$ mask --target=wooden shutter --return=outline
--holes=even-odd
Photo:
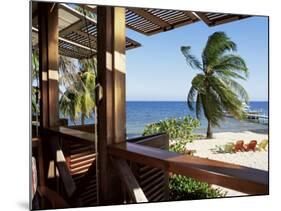
[[[76,185],[76,188],[82,190],[77,194],[77,198],[73,199],[79,201],[79,206],[92,206],[97,205],[97,198],[96,175],[96,167],[95,169],[96,161],[96,155],[93,144],[82,143],[78,141],[72,140],[63,141],[64,145],[64,152],[69,170]]]
[[[168,186],[169,178],[168,172],[157,168],[153,168],[149,166],[143,165],[136,163],[131,163],[131,167],[134,174],[138,182],[145,194],[149,202],[167,201],[169,197],[169,190]],[[128,141],[139,144],[162,149],[168,150],[169,146],[169,140],[168,135],[164,134],[157,134],[157,135],[142,137],[133,139],[129,139]]]

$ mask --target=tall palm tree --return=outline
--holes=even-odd
[[[192,79],[192,84],[187,97],[187,103],[189,108],[193,111],[195,106],[197,118],[200,118],[202,110],[208,122],[207,134],[207,138],[213,138],[212,127],[219,126],[219,122],[224,119],[224,112],[228,112],[236,118],[241,119],[244,115],[243,102],[247,103],[249,98],[246,90],[235,80],[238,79],[246,80],[248,76],[248,69],[244,60],[238,55],[233,53],[237,51],[236,44],[223,32],[215,32],[209,37],[201,56],[203,61],[200,61],[190,52],[191,46],[182,46],[181,51],[185,57],[188,65],[192,68],[201,71]]]

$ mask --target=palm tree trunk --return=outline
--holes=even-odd
[[[210,121],[208,119],[208,123],[207,134],[207,138],[209,139],[213,138],[213,133],[211,127]]]
[[[85,114],[83,113],[81,113],[81,124],[84,125],[85,123]]]

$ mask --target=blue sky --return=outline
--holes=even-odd
[[[250,71],[249,77],[247,81],[240,81],[249,94],[251,101],[267,101],[268,97],[268,21],[267,17],[253,17],[213,27],[209,27],[201,21],[190,25],[185,26],[166,32],[150,36],[143,35],[128,29],[127,36],[141,43],[142,47],[127,51],[127,74],[126,83],[127,101],[158,101],[185,101],[192,79],[198,72],[187,67],[185,60],[180,51],[180,47],[184,45],[190,45],[193,54],[199,58],[207,40],[209,35],[216,31],[223,31],[237,44],[238,50],[238,54],[244,58]]]

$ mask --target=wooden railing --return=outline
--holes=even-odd
[[[119,144],[108,145],[108,152],[117,171],[133,202],[146,202],[147,198],[131,170],[127,164],[128,161],[145,165],[149,167],[165,170],[164,171],[191,177],[198,180],[250,194],[268,194],[268,172],[251,168],[223,162],[175,153],[155,147],[159,147],[169,138],[164,134],[155,136],[143,137]],[[67,159],[65,159],[63,149],[58,143],[58,139],[51,138],[50,141],[53,154],[57,160],[57,166],[62,180],[68,196],[73,199],[83,192],[86,194],[85,189],[94,171],[95,165],[93,164],[89,167],[87,172],[82,175],[84,179],[79,182],[79,186],[77,188],[68,165],[67,168]],[[74,139],[76,143],[93,144],[95,142],[94,135],[86,132],[71,129],[63,127],[47,129],[44,132],[50,137],[59,137],[66,142]],[[152,142],[151,146],[146,146],[139,144],[146,141]],[[133,142],[141,142],[139,143],[131,143]]]
[[[48,144],[49,148],[49,156],[56,162],[54,162],[59,173],[59,179],[63,188],[60,193],[69,203],[72,207],[81,206],[87,206],[96,205],[97,201],[96,191],[97,189],[95,179],[96,174],[95,151],[95,139],[93,134],[84,131],[63,127],[56,127],[52,128],[46,128],[42,130],[44,142]]]
[[[195,179],[206,182],[210,184],[214,184],[249,194],[268,194],[268,172],[266,171],[255,169],[238,165],[213,160],[201,158],[194,156],[183,155],[177,153],[155,148],[127,142],[120,144],[116,144],[108,146],[108,150],[112,156],[139,163],[162,169],[171,172],[194,178]]]

